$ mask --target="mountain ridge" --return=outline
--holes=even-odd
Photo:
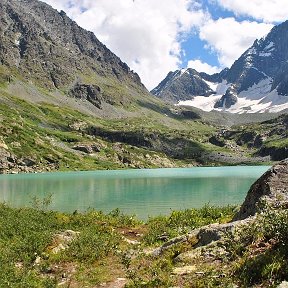
[[[211,75],[195,72],[193,79],[188,83],[185,79],[166,77],[151,93],[160,98],[175,104],[194,106],[207,111],[215,110],[239,113],[248,112],[277,112],[282,111],[288,108],[288,78],[287,74],[288,68],[288,55],[287,51],[288,41],[288,20],[274,27],[266,37],[254,41],[253,45],[242,54],[233,64],[229,69],[226,68],[219,73]],[[199,90],[195,90],[195,94],[179,94],[177,88],[184,86],[186,90],[194,90],[190,87],[196,82],[196,86],[203,82],[209,81],[208,85],[212,92],[201,94]],[[220,84],[223,86],[223,81],[226,81],[226,90],[219,94],[214,87]],[[182,73],[183,74],[191,68],[189,68]],[[165,87],[161,84],[166,83]],[[169,88],[173,86],[173,90]]]
[[[46,3],[34,0],[3,0],[0,4],[1,11],[0,18],[1,25],[0,30],[0,60],[1,66],[0,73],[2,78],[8,83],[16,79],[46,89],[50,92],[57,91],[76,99],[86,100],[96,108],[100,109],[107,104],[119,106],[128,105],[132,99],[142,99],[148,98],[153,101],[138,74],[133,71],[103,44],[97,38],[94,34],[80,27],[62,11],[59,12]]]

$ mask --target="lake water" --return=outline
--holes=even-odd
[[[0,175],[0,202],[4,202],[14,207],[31,206],[32,200],[35,195],[40,200],[52,194],[52,201],[48,208],[65,212],[86,211],[89,207],[108,212],[116,208],[128,214],[134,214],[143,220],[150,216],[169,214],[172,210],[201,207],[206,204],[222,206],[228,204],[238,204],[242,203],[252,183],[262,175],[270,167],[266,166],[238,166],[234,167],[205,167],[166,169],[123,170],[115,171],[63,172],[36,174]]]

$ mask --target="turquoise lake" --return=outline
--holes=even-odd
[[[65,212],[79,211],[83,212],[90,208],[108,212],[116,208],[127,214],[135,214],[138,218],[146,219],[150,216],[169,214],[173,210],[202,207],[206,204],[221,206],[229,204],[238,204],[242,203],[252,183],[262,175],[270,167],[266,166],[235,166],[231,167],[207,167],[160,169],[127,170],[111,171],[69,172],[63,172],[35,174],[0,175],[0,202],[4,202],[13,207],[31,206],[34,195],[39,199],[43,199],[52,194],[52,201],[48,208]]]

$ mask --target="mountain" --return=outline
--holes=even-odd
[[[172,102],[177,102],[181,100],[187,100],[191,99],[194,95],[209,96],[214,93],[214,92],[205,80],[201,76],[196,70],[189,68],[190,69],[177,70],[174,72],[169,72],[166,78],[155,88],[151,92],[155,95],[162,99],[171,101]],[[165,91],[165,93],[162,92]]]
[[[148,92],[142,83],[138,75],[133,71],[104,45],[98,40],[94,34],[83,29],[68,17],[63,11],[59,12],[47,4],[36,0],[0,0],[0,62],[1,66],[0,75],[3,82],[11,82],[16,79],[33,86],[40,87],[49,91],[58,91],[71,98],[85,100],[87,105],[95,112],[99,109],[104,109],[104,105],[128,105],[132,99],[149,97]]]
[[[165,100],[182,105],[191,105],[207,111],[216,110],[238,113],[249,112],[275,112],[282,111],[288,108],[288,25],[288,21],[274,27],[266,37],[255,41],[253,45],[236,60],[230,69],[225,69],[219,73],[213,75],[209,75],[205,73],[198,73],[194,69],[192,74],[190,73],[191,69],[183,70],[169,73],[165,79],[155,88],[151,92],[158,97]],[[190,80],[187,79],[187,74],[190,74]],[[205,87],[204,91],[197,87]],[[189,91],[189,93],[184,93],[184,91]]]

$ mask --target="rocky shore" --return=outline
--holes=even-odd
[[[46,157],[46,159],[44,163],[40,163],[32,158],[28,157],[23,157],[19,158],[14,155],[13,153],[9,152],[8,147],[2,143],[2,146],[0,146],[0,174],[7,174],[30,173],[37,173],[54,171],[58,169],[59,168],[58,164],[48,157]]]

